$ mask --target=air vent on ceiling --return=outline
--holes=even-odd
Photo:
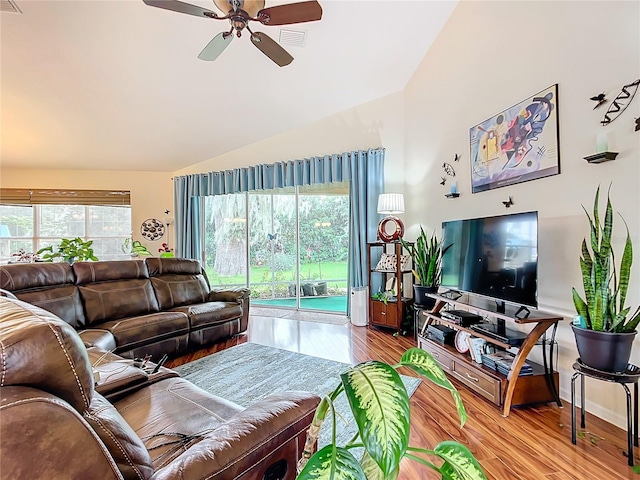
[[[0,12],[17,13],[21,14],[22,13],[13,0],[0,0]]]
[[[282,45],[292,46],[299,47],[304,47],[306,32],[302,31],[295,30],[289,29],[280,29],[279,34],[279,43]]]

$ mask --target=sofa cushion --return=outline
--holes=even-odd
[[[16,293],[17,298],[42,308],[54,314],[64,320],[72,326],[77,329],[83,328],[86,322],[82,306],[82,302],[78,288],[74,285],[63,285],[36,291],[29,291]]]
[[[177,337],[182,334],[188,333],[189,329],[189,321],[187,315],[181,312],[161,312],[140,316],[120,319],[102,323],[101,328],[110,331],[116,339],[117,351],[129,350],[145,344],[153,343],[164,338]]]
[[[114,336],[110,331],[102,329],[86,329],[78,332],[88,350],[91,347],[97,347],[107,351],[114,351],[116,348],[116,342]]]
[[[144,260],[148,267],[154,289],[161,309],[166,310],[179,306],[205,302],[209,293],[209,285],[200,265],[199,261],[190,259],[164,258],[148,258]]]
[[[80,286],[79,289],[84,303],[86,320],[88,325],[101,324],[102,322],[158,312],[159,308],[150,281],[146,279],[130,279],[125,280],[94,283]]]
[[[22,386],[0,387],[0,479],[54,480],[58,479],[75,480],[95,479],[106,480],[122,480],[122,476],[108,451],[97,435],[77,411],[73,407],[56,396],[38,389]]]
[[[115,408],[101,395],[95,392],[90,407],[82,414],[101,439],[109,451],[116,463],[125,480],[147,480],[153,475],[153,468],[151,458],[146,448],[140,439]]]
[[[236,319],[242,316],[242,306],[236,303],[218,302],[208,302],[174,308],[172,311],[177,311],[185,313],[189,318],[192,330],[204,328],[208,326],[228,321],[229,320]]]
[[[0,386],[18,385],[34,387],[60,397],[81,413],[89,407],[94,390],[94,379],[86,348],[76,331],[68,324],[51,313],[22,301],[0,297],[0,310],[2,314],[0,325],[0,345],[1,363]]]
[[[154,289],[161,309],[166,310],[171,309],[178,306],[205,302],[208,296],[208,286],[203,276],[199,275],[168,274],[157,277],[152,277],[151,281]]]
[[[76,262],[72,267],[76,277],[76,284],[81,285],[91,283],[107,281],[133,279],[144,279],[149,278],[148,270],[146,264],[141,260],[125,260],[122,261],[84,262]]]
[[[54,314],[64,320],[75,328],[82,328],[86,323],[79,293],[75,284],[75,276],[70,265],[64,261],[59,263],[42,263],[26,264],[22,263],[7,265],[0,267],[0,288],[7,290],[15,294],[17,298],[40,307]]]
[[[174,258],[163,258],[149,257],[144,260],[148,268],[150,277],[170,274],[189,275],[197,275],[202,273],[202,268],[200,262],[194,259]]]
[[[66,262],[48,263],[39,262],[31,264],[20,263],[5,265],[0,268],[0,288],[14,292],[27,289],[33,289],[68,284],[74,284],[75,280],[74,274],[70,265]]]
[[[181,439],[171,433],[176,433],[185,435],[204,434],[245,409],[232,402],[210,394],[182,378],[172,378],[155,383],[126,397],[125,399],[115,402],[115,406],[125,420],[142,440],[150,453],[155,469],[165,466],[184,451],[180,448],[176,448],[176,444],[167,444]],[[149,404],[153,404],[154,408],[150,409]],[[165,433],[165,435],[155,435],[159,433]]]

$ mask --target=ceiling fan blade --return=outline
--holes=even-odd
[[[207,61],[212,61],[216,60],[219,56],[230,43],[233,39],[233,34],[226,32],[221,32],[212,39],[203,49],[198,56],[199,59]]]
[[[251,39],[252,43],[269,58],[281,67],[288,65],[293,61],[293,57],[282,47],[270,37],[266,34],[262,32],[252,32]]]
[[[283,25],[321,20],[322,16],[322,8],[316,0],[296,3],[281,5],[267,8],[259,11],[257,16],[261,23],[268,25]]]
[[[201,17],[208,18],[212,15],[217,16],[212,10],[210,10],[176,0],[142,0],[147,5],[169,10],[187,14]]]

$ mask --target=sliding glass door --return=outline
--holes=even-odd
[[[205,265],[212,285],[247,285],[252,291],[252,303],[267,306],[346,313],[347,291],[348,222],[348,183],[313,186],[210,197],[206,198],[206,236]]]
[[[278,306],[296,307],[295,296],[295,287],[297,279],[296,257],[297,253],[296,234],[296,200],[295,189],[272,191],[268,193],[250,193],[248,197],[250,206],[249,217],[250,232],[249,255],[251,267],[249,277],[249,287],[252,292],[252,301],[259,303],[263,300],[268,300],[267,304]]]

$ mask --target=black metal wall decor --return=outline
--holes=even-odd
[[[625,85],[621,88],[621,91],[612,102],[604,116],[603,120],[600,122],[603,126],[611,123],[621,115],[631,103],[640,85],[640,79]]]
[[[456,176],[455,170],[452,164],[445,161],[442,165],[445,174],[449,176],[454,177]],[[441,177],[440,185],[444,186],[446,184],[447,178],[445,177]],[[456,162],[458,157],[456,153],[454,160]]]
[[[442,164],[442,166],[445,173],[450,176],[455,177],[456,175],[455,170],[451,164],[446,162]]]

